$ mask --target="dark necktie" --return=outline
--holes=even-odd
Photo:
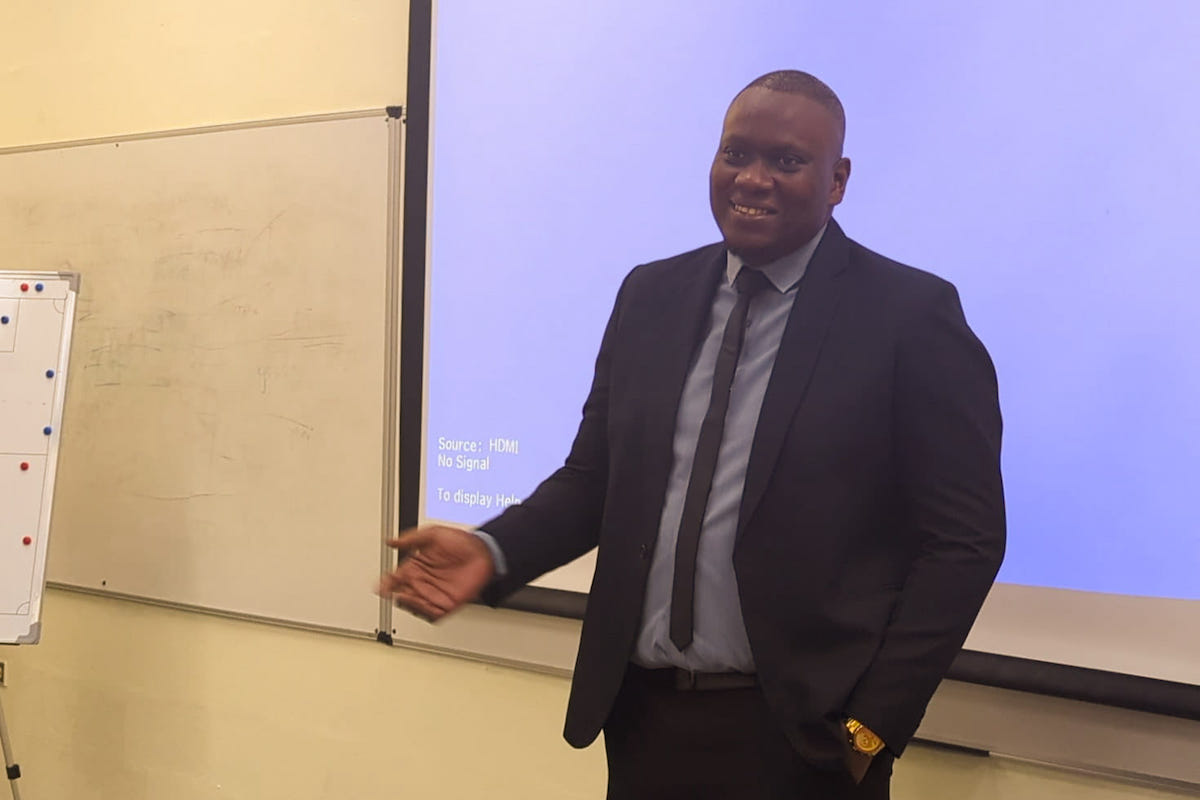
[[[710,403],[700,429],[676,542],[674,578],[670,614],[670,640],[682,651],[693,641],[693,627],[695,567],[702,524],[711,489],[724,427],[732,383],[742,345],[748,310],[752,297],[771,284],[759,270],[743,267],[734,282],[738,297],[725,327],[714,371]]]

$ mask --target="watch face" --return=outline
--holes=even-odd
[[[854,744],[855,748],[865,753],[874,754],[882,749],[883,743],[881,739],[873,733],[865,728],[859,728],[854,734]]]

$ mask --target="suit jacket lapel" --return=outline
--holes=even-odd
[[[811,259],[789,315],[764,397],[751,451],[740,510],[737,537],[740,538],[745,526],[765,491],[793,418],[802,401],[830,324],[833,318],[845,284],[840,278],[848,263],[848,241],[837,222],[830,220],[826,232]]]
[[[666,275],[647,296],[647,304],[639,310],[645,317],[644,324],[636,326],[641,338],[636,344],[640,351],[639,392],[653,393],[644,398],[645,422],[643,429],[646,439],[640,449],[645,459],[643,466],[648,484],[653,490],[649,496],[660,507],[673,461],[673,445],[676,417],[685,381],[698,344],[710,317],[714,292],[726,266],[726,250],[717,246],[700,250],[694,258],[683,260],[675,265],[672,274]]]

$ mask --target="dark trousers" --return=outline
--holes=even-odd
[[[607,800],[888,800],[892,758],[885,752],[876,757],[862,783],[855,785],[848,773],[814,769],[798,756],[773,719],[759,690],[755,687],[703,691],[681,690],[647,678],[640,670],[630,668],[604,730],[609,776]]]

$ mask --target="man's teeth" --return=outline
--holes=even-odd
[[[733,208],[738,213],[750,216],[765,216],[770,212],[766,209],[746,206],[735,203],[731,203]]]

